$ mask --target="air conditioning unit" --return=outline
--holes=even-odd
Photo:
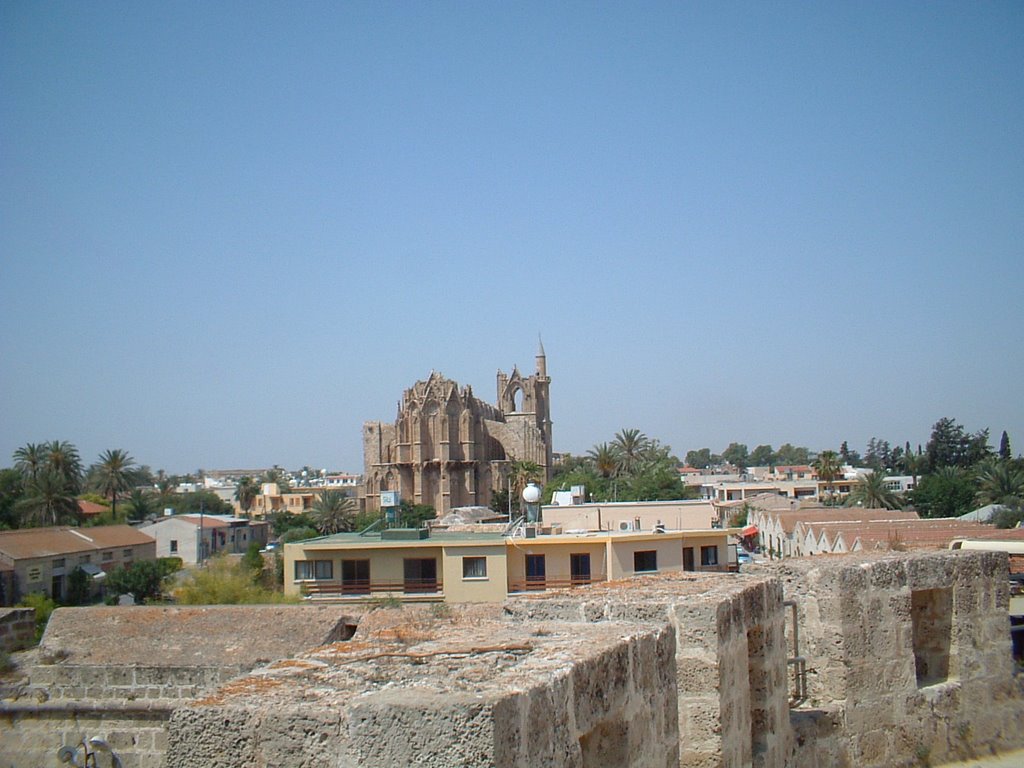
[[[618,526],[618,531],[634,531],[634,525],[632,521],[619,521]]]

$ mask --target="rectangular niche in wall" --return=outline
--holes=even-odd
[[[913,645],[917,683],[920,688],[945,681],[949,676],[953,601],[951,587],[921,590],[913,590],[911,594]]]

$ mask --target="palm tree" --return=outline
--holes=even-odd
[[[314,502],[311,508],[311,515],[320,534],[328,535],[340,532],[353,530],[356,512],[356,506],[352,499],[340,491],[330,489],[322,492]]]
[[[617,452],[613,446],[606,442],[595,445],[592,449],[588,451],[588,456],[593,463],[596,470],[602,477],[607,479],[617,472],[619,468],[619,458]]]
[[[132,470],[134,466],[134,460],[126,451],[119,449],[106,450],[100,455],[98,464],[94,465],[93,481],[97,491],[106,497],[111,499],[112,505],[112,519],[117,520],[116,506],[118,494],[130,488],[132,483]]]
[[[54,440],[42,446],[46,457],[46,466],[62,476],[69,491],[74,495],[81,490],[82,467],[81,460],[77,449],[71,442]]]
[[[649,446],[650,442],[646,435],[637,429],[624,429],[617,433],[612,445],[618,455],[620,467],[626,474],[632,474],[644,456]]]
[[[14,466],[23,476],[26,481],[33,481],[38,473],[43,470],[47,463],[46,448],[44,444],[29,443],[13,452]]]
[[[145,520],[154,512],[154,499],[153,494],[137,488],[131,492],[128,502],[128,507],[133,520]]]
[[[290,479],[286,472],[275,464],[274,467],[266,471],[263,476],[262,482],[267,483],[277,483],[279,493],[286,493],[290,488]]]
[[[23,517],[22,521],[27,527],[77,523],[80,517],[78,503],[73,492],[68,487],[65,476],[52,469],[45,469],[38,472],[36,476],[27,483],[24,496],[15,504],[15,508]]]
[[[881,472],[872,472],[862,476],[849,495],[846,502],[848,506],[862,506],[868,508],[898,509],[902,507],[897,494],[885,486],[885,475]]]
[[[260,493],[261,488],[259,483],[251,477],[244,475],[237,484],[234,496],[243,512],[248,515],[254,503],[256,498]]]
[[[993,459],[988,459],[978,465],[975,475],[979,487],[976,496],[977,503],[981,505],[994,504],[1015,505],[1024,501],[1024,471],[1014,466],[1010,461]]]
[[[913,479],[913,484],[916,489],[918,477],[928,466],[928,456],[920,451],[920,446],[916,454],[909,447],[909,442],[907,448],[901,460],[905,472],[911,475]]]
[[[829,497],[832,498],[834,491],[834,481],[841,476],[842,472],[841,464],[839,456],[835,451],[827,450],[820,454],[814,464],[814,468],[819,478],[826,482]]]

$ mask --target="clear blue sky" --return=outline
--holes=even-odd
[[[676,449],[723,448],[730,442],[863,447],[869,437],[923,443],[936,419],[950,415],[970,429],[1008,430],[1016,453],[1024,448],[1024,9],[1020,2],[679,3],[313,2],[42,3],[6,0],[0,10],[0,467],[25,442],[69,439],[89,462],[105,448],[123,448],[156,470],[270,465],[361,469],[361,422],[393,419],[403,390],[435,368],[493,402],[496,369],[532,369],[539,331],[549,354],[556,450],[582,452],[624,427],[637,427]]]

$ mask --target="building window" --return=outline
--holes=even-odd
[[[129,548],[122,551],[122,558],[125,560],[129,560],[133,558],[133,550]]]
[[[66,559],[62,558],[52,560],[52,569],[60,569],[65,567],[65,560]]]
[[[701,566],[717,566],[719,562],[718,559],[718,546],[701,546]]]
[[[103,562],[108,562],[113,560],[113,551],[107,551],[102,553],[102,558]]]
[[[473,557],[463,557],[462,561],[463,567],[463,579],[483,579],[487,577],[487,562],[486,557],[481,557],[475,556]]]
[[[79,557],[79,564],[87,564],[91,562],[91,555],[87,554]]]
[[[178,541],[176,540],[171,540],[170,543],[170,552],[173,553],[177,553],[178,551]]]
[[[333,578],[333,561],[329,560],[316,560],[312,561],[295,561],[295,580],[327,580]]]
[[[647,551],[640,551],[634,552],[634,572],[648,572],[657,571],[657,553],[654,549]]]

